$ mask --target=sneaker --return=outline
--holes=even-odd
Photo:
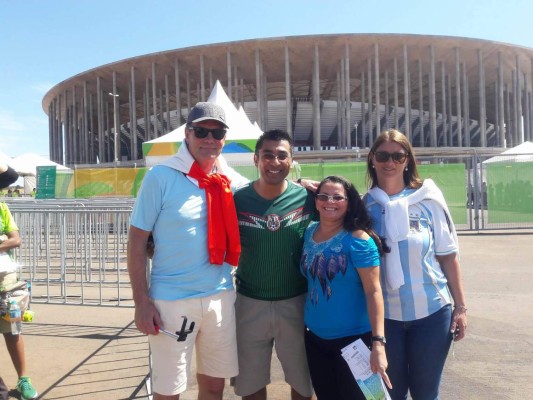
[[[36,391],[31,382],[30,378],[26,376],[21,376],[17,384],[16,388],[19,392],[21,395],[21,399],[23,400],[27,400],[36,399],[38,395],[37,391]]]

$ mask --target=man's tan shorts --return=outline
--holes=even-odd
[[[190,379],[190,375],[193,347],[196,352],[196,372],[210,377],[229,378],[238,374],[238,370],[234,306],[236,293],[232,290],[227,290],[208,297],[172,301],[158,300],[154,301],[163,321],[164,329],[173,333],[181,329],[183,321],[182,316],[186,316],[188,320],[187,328],[193,320],[195,324],[193,332],[189,334],[184,342],[180,342],[161,333],[149,336],[149,341],[152,354],[152,370],[153,392],[164,395],[174,395],[184,392]]]
[[[237,293],[236,308],[238,353],[240,374],[232,381],[236,394],[240,396],[248,396],[258,391],[270,383],[270,373],[273,345],[284,372],[286,382],[303,397],[310,397],[313,393],[306,356],[304,340],[304,322],[303,317],[306,294],[289,299],[277,301],[263,301],[250,298]]]

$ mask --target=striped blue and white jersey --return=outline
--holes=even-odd
[[[411,321],[429,316],[444,306],[451,303],[451,297],[445,276],[435,255],[445,255],[457,252],[458,247],[451,232],[447,216],[443,208],[435,200],[424,200],[408,207],[410,228],[407,239],[399,242],[401,264],[404,276],[405,284],[394,290],[387,288],[386,281],[387,268],[382,262],[381,274],[386,318],[401,321]],[[373,221],[373,227],[380,237],[384,236],[384,209],[368,193],[365,198],[365,202]],[[405,189],[398,194],[389,197],[392,200],[410,195],[416,189]]]

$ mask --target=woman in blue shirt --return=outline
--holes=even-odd
[[[372,370],[381,374],[385,381],[389,383],[386,371],[387,361],[384,349],[384,318],[383,301],[379,278],[379,251],[380,241],[371,228],[371,221],[355,187],[346,179],[330,175],[318,185],[316,192],[316,207],[321,220],[308,226],[304,238],[304,247],[301,262],[301,272],[309,281],[304,316],[306,326],[305,339],[307,357],[312,381],[318,400],[342,400],[365,399],[341,353],[342,349],[359,338],[372,348],[370,362]]]

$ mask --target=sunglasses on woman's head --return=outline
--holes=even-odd
[[[203,139],[207,137],[209,132],[211,132],[212,136],[215,140],[221,140],[225,137],[226,133],[226,129],[220,128],[215,129],[207,128],[196,126],[192,126],[188,127],[194,131],[195,137],[199,139]]]
[[[398,164],[403,163],[406,159],[408,155],[407,153],[402,152],[398,152],[390,153],[383,151],[378,151],[374,153],[375,159],[376,161],[381,163],[388,162],[389,159],[392,158],[393,162]]]

